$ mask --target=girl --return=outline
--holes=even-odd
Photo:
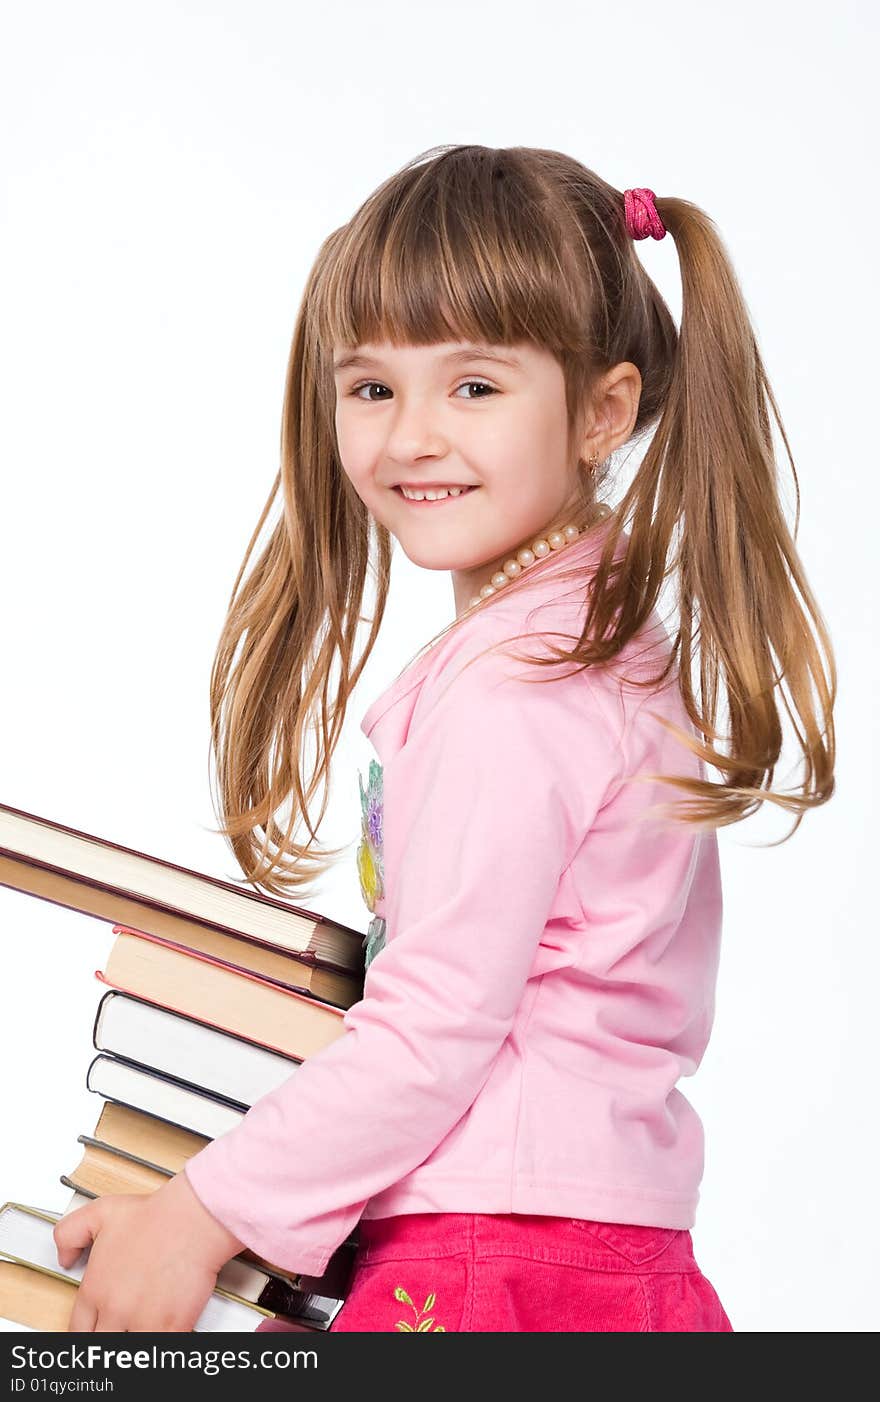
[[[448,145],[423,154],[387,180],[319,250],[294,333],[283,414],[281,469],[239,574],[212,674],[212,719],[226,832],[247,879],[275,893],[301,892],[316,869],[309,804],[328,771],[349,698],[377,636],[389,590],[392,535],[418,566],[451,571],[457,617],[368,709],[361,726],[378,753],[365,787],[359,873],[371,915],[363,998],[345,1013],[345,1032],[150,1197],[106,1196],[61,1220],[54,1233],[62,1265],[93,1242],[71,1330],[191,1330],[225,1261],[246,1246],[289,1269],[317,1275],[357,1225],[357,1266],[334,1331],[731,1331],[729,1316],[694,1258],[692,1236],[703,1166],[702,1122],[675,1083],[700,1065],[713,1021],[722,909],[717,831],[771,802],[801,816],[833,795],[835,667],[829,640],[782,514],[771,437],[770,408],[782,427],[733,269],[711,220],[695,205],[641,188],[620,192],[572,159],[551,150]],[[684,282],[681,331],[638,258],[635,240],[674,236]],[[781,683],[787,682],[806,770],[798,790],[769,788],[781,750]],[[609,457],[653,427],[653,439],[618,507],[605,504]],[[374,542],[378,601],[364,653],[353,655]],[[284,513],[244,585],[241,576],[279,483]],[[656,612],[661,584],[671,575],[678,590],[672,636]],[[308,728],[319,748],[309,779],[301,769]],[[726,734],[715,725],[721,690],[729,707]],[[292,834],[301,817],[310,831],[304,846]],[[291,798],[286,828],[274,815]]]

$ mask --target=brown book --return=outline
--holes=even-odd
[[[77,1141],[85,1147],[79,1164],[61,1180],[67,1185],[95,1197],[111,1194],[147,1194],[166,1184],[174,1174],[143,1163],[129,1155],[101,1145],[82,1134]]]
[[[17,1261],[0,1259],[0,1317],[29,1329],[41,1332],[67,1332],[78,1289],[76,1282],[55,1276]]]
[[[91,1140],[106,1147],[114,1148],[158,1169],[163,1169],[172,1174],[179,1172],[188,1160],[211,1142],[209,1138],[192,1132],[132,1108],[107,1101],[101,1111]]]
[[[0,884],[107,921],[118,922],[191,946],[197,927],[205,927],[283,951],[308,965],[363,977],[363,933],[254,889],[217,878],[0,803]],[[323,997],[319,986],[309,989]]]
[[[363,996],[363,975],[343,972],[314,964],[304,963],[298,957],[205,927],[191,925],[185,942],[168,939],[179,948],[205,954],[214,960],[238,971],[254,974],[262,978],[313,996],[343,1008],[349,1008]],[[118,929],[130,928],[120,922]],[[162,931],[152,930],[153,934],[162,935]]]
[[[95,971],[102,982],[173,1011],[186,1015],[291,1057],[306,1059],[344,1034],[344,1014],[339,1008],[217,963],[208,956],[183,950],[149,934],[119,929],[104,971]]]

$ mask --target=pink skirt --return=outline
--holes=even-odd
[[[696,1264],[690,1230],[541,1215],[446,1213],[420,1213],[361,1220],[358,1226],[359,1245],[346,1299],[329,1332],[734,1332],[715,1289]]]

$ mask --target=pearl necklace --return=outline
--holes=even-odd
[[[519,550],[515,557],[507,560],[502,569],[492,574],[489,581],[470,599],[468,607],[472,607],[500,590],[513,578],[517,576],[539,559],[546,557],[552,551],[557,551],[563,548],[579,537],[581,531],[577,526],[570,524],[534,541],[531,546]],[[610,508],[602,503],[599,514],[599,519],[603,519],[610,514]]]

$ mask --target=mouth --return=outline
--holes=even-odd
[[[437,508],[450,505],[461,500],[480,488],[475,485],[463,486],[457,495],[448,494],[440,498],[429,499],[425,498],[419,500],[405,496],[401,487],[397,485],[393,489],[398,496],[409,506],[422,509]]]

